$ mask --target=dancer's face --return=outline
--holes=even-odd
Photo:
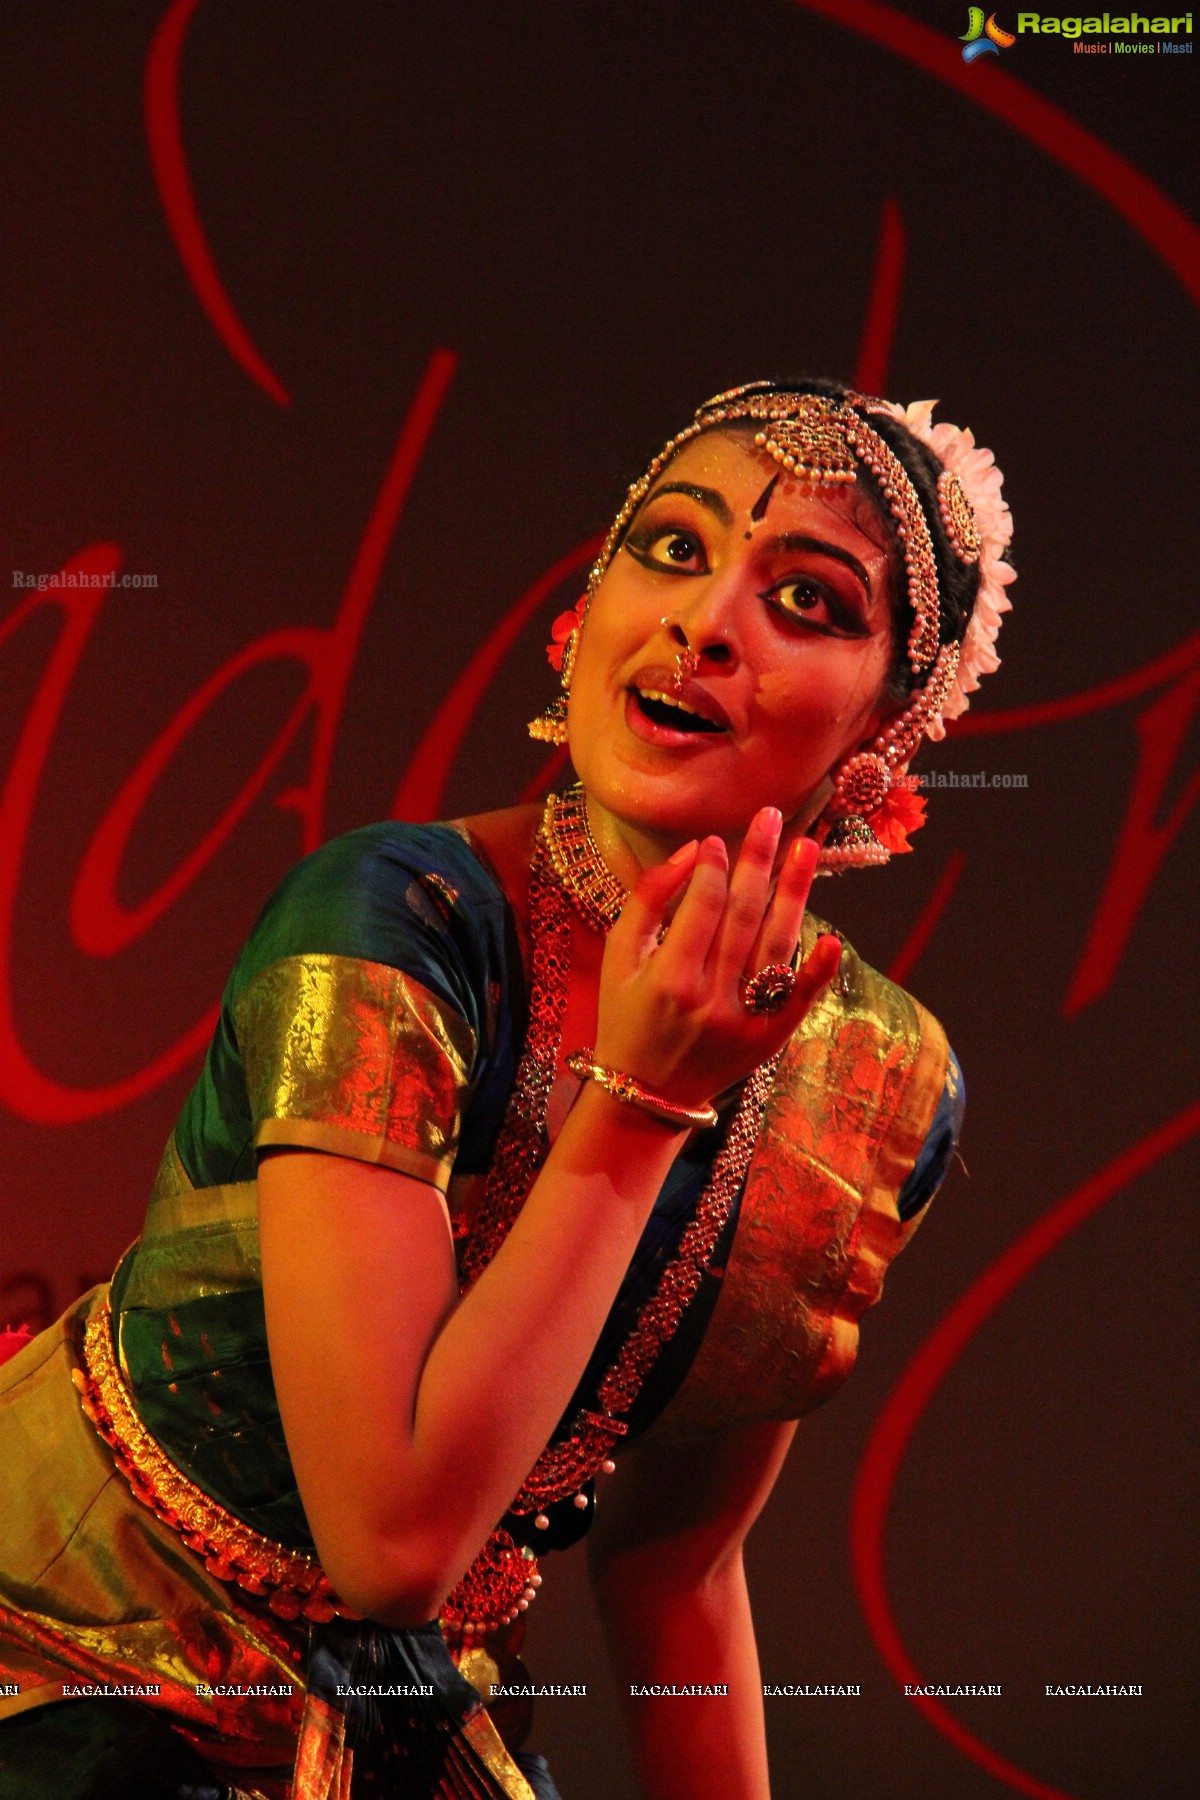
[[[589,794],[618,819],[680,840],[712,832],[738,838],[761,806],[777,806],[787,821],[801,815],[831,769],[847,754],[873,737],[890,710],[884,694],[893,648],[893,560],[889,528],[858,486],[797,481],[743,435],[714,432],[690,442],[656,479],[596,592],[583,629],[571,684],[569,715],[572,760]]]

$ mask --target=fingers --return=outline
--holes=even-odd
[[[731,876],[724,843],[716,836],[686,845],[665,863],[648,870],[640,880],[622,915],[620,953],[635,965],[658,948],[664,919],[672,902],[687,886],[662,946],[663,966],[700,975],[706,972],[715,992],[731,993],[744,976],[773,962],[790,963],[796,949],[818,850],[812,840],[800,839],[788,851],[772,898],[771,883],[783,820],[777,808],[761,808],[752,820]]]
[[[825,933],[819,938],[796,976],[794,987],[784,1004],[775,1010],[754,1015],[755,1024],[760,1033],[760,1060],[766,1059],[784,1046],[796,1031],[809,1011],[837,974],[842,948],[839,938]]]
[[[644,871],[623,907],[620,920],[608,936],[618,949],[624,948],[634,962],[655,948],[668,906],[692,876],[701,847],[698,840],[693,840],[680,848],[667,860]]]
[[[800,937],[804,913],[816,866],[818,847],[812,839],[800,838],[791,845],[785,858],[771,904],[744,965],[745,971],[751,974],[771,964],[790,964]]]
[[[702,971],[724,915],[728,893],[728,853],[720,837],[710,836],[700,843],[686,892],[673,919],[661,953],[666,968]]]
[[[780,1039],[784,1041],[798,1026],[814,1002],[837,974],[842,951],[841,941],[833,934],[822,934],[798,972],[794,989],[786,1004],[774,1017],[778,1023]]]
[[[713,976],[717,991],[726,991],[743,976],[749,954],[762,928],[783,818],[777,809],[769,807],[759,811],[751,821],[729,884],[729,894],[714,960]]]
[[[843,946],[838,937],[831,933],[822,933],[798,973],[797,988],[804,986],[810,1000],[835,977],[839,967]]]
[[[770,961],[789,963],[799,936],[817,849],[811,841],[794,845],[783,860],[773,898],[769,898],[780,829],[779,814],[768,808],[754,820],[732,875],[724,842],[715,836],[691,843],[641,877],[610,934],[605,949],[595,1043],[601,1060],[631,1072],[668,1097],[690,1105],[710,1098],[777,1053],[837,970],[842,948],[836,936],[819,937],[779,1010],[755,1010],[754,1001],[783,996],[752,993],[747,1007],[744,976]],[[670,930],[659,940],[664,921],[670,914]]]

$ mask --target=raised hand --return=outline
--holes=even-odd
[[[771,880],[782,826],[780,813],[768,807],[754,817],[731,875],[723,840],[713,837],[688,846],[642,877],[609,935],[602,968],[595,1053],[597,1061],[625,1071],[678,1105],[699,1106],[740,1080],[782,1047],[837,968],[841,947],[836,937],[822,936],[799,971],[791,994],[776,1012],[752,1012],[746,1005],[745,982],[769,964],[790,964],[796,948],[818,849],[810,839],[800,839],[789,849],[772,892]],[[686,886],[664,938],[659,941],[667,910]]]

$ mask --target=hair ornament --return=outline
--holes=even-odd
[[[850,483],[860,465],[866,467],[875,478],[894,521],[903,556],[914,619],[907,646],[911,666],[918,675],[929,669],[937,656],[940,640],[937,572],[930,527],[915,487],[895,453],[853,407],[866,404],[853,394],[844,401],[814,394],[779,391],[767,382],[752,382],[715,396],[698,409],[691,423],[665,444],[630,488],[589,575],[588,598],[599,585],[633,516],[663,468],[689,440],[724,423],[759,422],[755,440],[790,474],[802,481]],[[891,413],[890,403],[870,403],[880,411]]]
[[[949,540],[959,560],[968,565],[973,565],[978,559],[982,545],[977,518],[958,477],[950,470],[944,468],[937,482],[939,507]]]
[[[785,469],[801,480],[851,483],[856,479],[857,463],[845,426],[828,402],[816,396],[791,397],[779,396],[779,403],[770,408],[754,441]]]
[[[946,422],[934,424],[931,417],[937,401],[917,401],[904,408],[886,401],[872,401],[870,407],[890,414],[927,446],[960,488],[973,517],[979,542],[978,556],[980,579],[978,593],[961,648],[958,672],[941,713],[945,719],[955,719],[968,709],[970,694],[977,690],[981,677],[995,671],[1001,663],[994,647],[1004,614],[1013,606],[1005,591],[1017,574],[1003,556],[1012,536],[1012,515],[1002,493],[1003,478],[991,450],[978,446],[971,431]],[[945,736],[941,719],[931,722],[926,734],[935,741]],[[939,501],[942,497],[942,482],[939,478]]]

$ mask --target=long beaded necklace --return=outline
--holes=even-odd
[[[567,992],[572,911],[576,908],[594,929],[607,930],[626,895],[604,864],[587,825],[581,788],[549,800],[534,851],[529,892],[532,967],[527,1038],[477,1219],[460,1252],[460,1289],[465,1292],[489,1264],[515,1220],[548,1151],[546,1108],[555,1078]],[[544,1508],[569,1496],[586,1506],[583,1485],[601,1471],[612,1472],[611,1451],[628,1430],[624,1419],[664,1345],[670,1340],[700,1285],[747,1168],[779,1062],[778,1056],[759,1066],[749,1078],[691,1221],[598,1388],[598,1409],[581,1409],[562,1438],[546,1447],[509,1509],[518,1516],[536,1513],[535,1526],[548,1526]],[[448,1599],[440,1617],[448,1631],[466,1640],[510,1623],[533,1599],[540,1581],[534,1554],[498,1529]]]

